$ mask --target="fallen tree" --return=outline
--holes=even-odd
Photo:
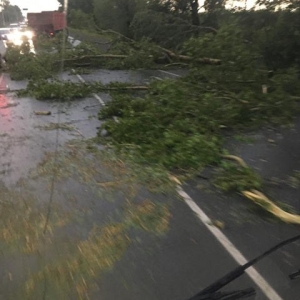
[[[171,58],[178,60],[187,61],[192,61],[204,64],[213,64],[211,65],[217,64],[217,65],[221,63],[221,60],[207,57],[194,59],[195,58],[185,55],[178,54],[170,50],[160,46],[161,45],[155,45],[154,43],[154,47],[156,47]],[[98,29],[100,32],[105,33],[109,33],[113,34],[117,36],[121,39],[127,42],[132,45],[137,50],[141,49],[140,48],[139,43],[136,41],[121,34],[121,33],[111,30],[102,30]],[[210,29],[213,30],[216,32],[218,32],[214,29]],[[141,42],[142,44],[143,40],[142,38]]]
[[[173,58],[177,60],[181,60],[187,62],[192,62],[196,63],[205,64],[217,65],[221,64],[221,60],[219,59],[215,59],[206,57],[200,58],[195,58],[185,55],[183,55],[177,54],[167,49],[163,48],[161,48],[165,53],[169,55],[169,57]]]
[[[250,187],[254,187],[253,185],[253,180],[249,179],[249,170],[253,172],[248,166],[243,159],[237,156],[233,155],[223,155],[222,157],[228,160],[234,160],[238,165],[233,167],[237,170],[241,170],[242,172],[247,171],[247,182],[245,187],[247,187],[250,189],[243,189],[243,186],[239,186],[241,194],[247,198],[251,200],[265,210],[277,218],[286,223],[295,224],[300,225],[300,215],[293,214],[284,210],[277,205],[272,201],[264,194],[256,189]],[[230,173],[225,174],[227,177],[226,181],[234,181],[234,179]],[[231,184],[236,186],[236,181]],[[260,184],[256,184],[257,187],[260,187]],[[250,185],[252,180],[252,186]]]
[[[130,57],[129,55],[111,54],[101,54],[99,55],[95,55],[74,57],[56,61],[54,63],[58,64],[63,62],[64,63],[72,66],[74,62],[74,64],[79,63],[83,61],[91,64],[92,61],[98,59],[102,60],[103,59],[125,59]],[[202,64],[206,64],[217,65],[221,64],[221,60],[217,59],[209,58],[200,58],[194,59],[191,57],[184,55],[180,55],[166,49],[163,49],[164,53],[166,53],[169,57],[174,59],[177,61],[192,62]],[[155,63],[163,62],[165,57],[163,56],[160,58],[155,60]],[[149,57],[150,59],[153,57],[150,53]],[[171,59],[170,61],[169,59],[170,64],[172,63]],[[175,63],[172,64],[176,64],[176,61]]]
[[[42,37],[36,42],[40,51],[36,54],[32,53],[29,44],[25,42],[22,46],[10,45],[7,50],[6,57],[7,64],[6,68],[10,73],[13,80],[31,79],[50,78],[63,69],[84,67],[93,68],[120,69],[139,69],[143,68],[148,69],[162,68],[169,65],[176,64],[181,67],[188,68],[190,64],[199,64],[218,65],[222,62],[218,59],[206,57],[193,57],[188,55],[180,54],[145,40],[137,42],[116,32],[114,34],[118,37],[117,41],[113,42],[108,52],[104,53],[91,45],[83,43],[74,48],[69,47],[63,50],[59,42],[59,37],[53,40],[46,40]]]
[[[72,82],[68,81],[64,82],[56,80],[49,81],[44,79],[37,81],[33,80],[29,81],[28,85],[26,89],[17,91],[17,96],[30,96],[34,97],[39,100],[52,100],[67,101],[84,98],[100,92],[130,92],[145,91],[149,90],[149,86],[139,85],[131,85],[126,83],[122,83],[114,82],[106,85],[99,82],[85,83],[80,83]]]
[[[290,122],[296,112],[299,112],[298,97],[300,91],[298,75],[294,69],[278,70],[270,76],[268,70],[261,59],[256,47],[245,42],[243,36],[234,24],[230,24],[227,28],[220,29],[217,34],[211,34],[201,38],[193,38],[186,42],[182,52],[182,58],[187,59],[191,68],[187,76],[173,80],[169,79],[153,82],[150,87],[142,96],[112,93],[112,99],[100,113],[100,119],[104,120],[101,130],[105,129],[109,134],[107,142],[114,145],[116,149],[121,149],[143,161],[150,163],[162,165],[171,172],[187,174],[193,173],[210,164],[219,164],[221,160],[223,139],[224,132],[254,128],[268,124],[280,124]],[[197,61],[200,57],[207,57],[211,55],[221,60],[213,60],[213,64],[206,64],[200,67]],[[256,189],[259,185],[259,180],[250,171],[242,174],[252,178]],[[178,56],[170,51],[160,47],[159,51],[163,51],[170,57]],[[112,121],[113,116],[118,117],[118,124]],[[267,86],[267,94],[261,86]],[[248,184],[246,179],[241,185]]]

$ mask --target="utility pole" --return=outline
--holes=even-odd
[[[1,5],[0,3],[1,8],[2,20],[2,24],[4,28],[6,25],[4,11],[4,0],[1,0]]]

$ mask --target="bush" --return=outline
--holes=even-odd
[[[95,30],[95,22],[94,24],[93,16],[83,12],[83,11],[77,9],[73,9],[70,11],[69,20],[70,18],[69,26],[73,28],[80,29],[91,30]]]
[[[186,21],[178,17],[173,16],[169,14],[149,10],[145,10],[136,14],[131,24],[130,29],[135,40],[139,40],[145,38],[145,37],[151,41],[160,45],[167,48],[179,49],[187,38],[198,35],[200,28],[193,26]]]

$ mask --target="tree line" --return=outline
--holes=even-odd
[[[293,0],[278,0],[274,1],[262,0],[257,0],[254,8],[246,10],[247,0],[231,2],[227,0],[205,0],[201,7],[200,0],[78,0],[69,0],[68,15],[69,25],[75,28],[92,30],[96,28],[113,30],[136,40],[146,38],[152,42],[171,49],[178,49],[190,38],[202,36],[206,34],[215,34],[218,30],[231,24],[235,24],[237,33],[242,31],[245,41],[256,45],[259,49],[260,53],[271,68],[278,67],[289,67],[295,64],[300,66],[300,2]],[[65,0],[59,0],[62,6]],[[236,4],[232,8],[232,3]]]
[[[0,7],[1,11],[0,16],[0,26],[5,27],[12,23],[17,23],[23,21],[24,17],[23,17],[21,9],[16,5],[11,5],[9,1],[7,0],[5,0],[1,2]]]
[[[195,26],[200,25],[199,13],[200,6],[198,0],[154,0],[150,1],[144,0],[71,0],[68,2],[70,15],[73,10],[78,10],[93,17],[93,19],[98,26],[105,28],[119,29],[124,33],[128,33],[131,24],[136,14],[142,11],[149,10],[171,14],[185,19]],[[205,0],[203,8],[207,11],[214,11],[225,7],[225,0]],[[64,4],[64,0],[58,0],[63,6]],[[72,22],[72,18],[70,18],[71,24]]]

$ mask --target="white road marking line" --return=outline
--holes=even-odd
[[[180,186],[177,186],[177,192],[183,199],[190,208],[197,216],[206,227],[222,245],[232,257],[239,265],[242,265],[248,262],[248,261],[243,255],[231,242],[223,233],[222,231],[213,225],[211,220],[205,213],[192,199]],[[283,300],[277,293],[269,284],[259,273],[254,267],[250,267],[245,271],[248,275],[253,281],[261,290],[269,300]]]
[[[102,106],[105,106],[106,105],[104,101],[100,98],[101,97],[96,94],[94,92],[93,95],[99,102]]]
[[[95,99],[97,99],[102,106],[106,106],[105,102],[103,100],[100,96],[95,93],[92,94]],[[85,83],[86,82],[80,74],[76,74],[76,73],[74,69],[72,69],[72,72],[75,73],[78,79],[83,83]],[[115,116],[113,116],[114,121],[118,123],[119,121],[117,117]]]
[[[101,96],[96,95],[98,94],[93,93],[93,97],[97,99],[102,106],[105,106],[106,105],[104,101],[99,97]],[[80,74],[76,74],[77,78],[83,83],[87,83],[86,82],[82,77]],[[71,70],[73,71],[71,72],[76,73],[74,69]]]
[[[78,74],[77,75],[74,69],[72,69],[72,71],[75,75],[76,74],[77,78],[83,83],[85,83],[85,81],[82,77],[82,76]]]
[[[170,75],[177,77],[182,77],[180,75],[166,71],[162,70],[159,70],[160,72]]]
[[[105,106],[106,105],[104,101],[99,97],[101,96],[96,95],[98,94],[93,93],[94,98],[96,98],[102,106]],[[76,74],[77,78],[83,83],[87,83],[86,82],[82,77],[81,75],[77,74]],[[73,73],[77,73],[75,71],[73,68],[72,72],[73,70]]]

